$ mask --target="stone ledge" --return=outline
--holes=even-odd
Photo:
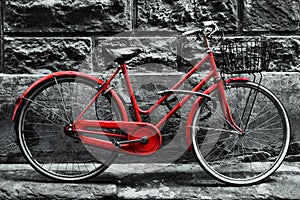
[[[199,165],[165,164],[129,164],[117,165],[113,164],[109,169],[102,174],[88,181],[79,183],[58,183],[45,178],[37,173],[28,164],[13,164],[15,165],[0,164],[0,198],[5,199],[38,199],[42,198],[53,199],[152,199],[240,199],[300,199],[300,194],[298,190],[300,186],[300,167],[299,163],[285,163],[266,181],[262,183],[250,186],[242,187],[232,187],[218,182],[206,175]]]
[[[51,183],[33,182],[29,183],[28,181],[6,181],[1,179],[0,186],[1,189],[0,196],[1,199],[112,199],[116,198],[117,189],[116,185],[112,184],[67,184]]]

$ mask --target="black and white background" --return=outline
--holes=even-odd
[[[23,93],[28,86],[40,77],[53,72],[65,70],[74,70],[97,75],[109,74],[114,64],[106,51],[107,47],[120,48],[131,46],[140,50],[139,54],[127,61],[135,84],[137,93],[143,94],[142,88],[138,88],[143,80],[155,75],[157,81],[165,81],[167,77],[175,77],[189,67],[177,60],[176,55],[182,55],[193,64],[199,57],[197,44],[182,40],[179,33],[201,26],[201,21],[212,20],[219,20],[219,26],[224,30],[226,35],[240,37],[244,36],[253,37],[265,35],[275,43],[274,50],[269,72],[264,74],[263,84],[278,96],[286,108],[291,122],[292,143],[286,161],[300,161],[300,74],[300,0],[294,0],[152,0],[0,0],[0,125],[0,163],[12,163],[25,162],[15,141],[15,134],[11,119],[15,99]],[[148,63],[159,63],[154,67],[146,67]],[[186,162],[189,157],[179,159]]]

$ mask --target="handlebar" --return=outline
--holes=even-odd
[[[204,27],[204,31],[203,29],[198,29],[187,31],[182,34],[182,36],[197,35],[198,37],[199,33],[203,33],[207,39],[208,38],[211,37],[215,32],[219,31],[219,29],[217,25],[217,21],[204,21],[203,23]]]
[[[205,44],[205,45],[209,51],[210,50],[215,49],[213,48],[211,49],[209,42],[209,38],[211,38],[211,37],[215,32],[219,31],[219,29],[217,25],[217,21],[207,21],[203,22],[204,27],[204,31],[203,29],[198,29],[187,31],[182,34],[182,36],[196,35],[197,36],[197,40],[200,39],[200,35],[203,35],[204,40]],[[218,42],[218,46],[217,44],[218,47],[220,43],[221,44],[223,36],[222,35]]]

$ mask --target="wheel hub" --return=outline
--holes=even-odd
[[[69,124],[64,127],[64,132],[66,136],[79,140],[78,134],[77,132],[73,130],[73,125],[71,124]]]
[[[161,144],[161,140],[160,136],[156,131],[149,127],[140,127],[135,130],[134,130],[132,134],[129,135],[129,140],[136,140],[138,139],[142,141],[140,142],[129,143],[133,152],[144,155],[149,155],[157,151],[159,148]]]

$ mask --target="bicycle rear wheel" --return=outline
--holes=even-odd
[[[287,152],[290,140],[290,128],[287,114],[283,106],[273,93],[265,88],[253,82],[233,82],[225,86],[225,91],[232,115],[236,124],[246,132],[242,136],[226,122],[220,104],[212,101],[205,100],[199,107],[194,116],[191,133],[194,153],[200,164],[206,171],[215,178],[223,182],[231,184],[242,185],[252,184],[263,180],[271,175],[282,163]],[[218,99],[219,91],[217,88],[211,95],[213,99]]]
[[[21,150],[31,165],[40,173],[50,178],[61,181],[78,181],[90,178],[102,172],[115,160],[117,153],[113,151],[90,147],[83,144],[76,133],[72,134],[68,134],[67,130],[69,125],[71,124],[87,105],[97,92],[97,87],[99,83],[87,77],[81,76],[66,75],[55,77],[46,81],[34,88],[24,100],[19,114],[16,121],[16,127],[17,137],[20,144]],[[109,91],[104,95],[100,95],[94,106],[91,107],[81,119],[98,120],[96,119],[109,120],[123,120],[120,109]],[[109,142],[112,138],[106,138]]]

